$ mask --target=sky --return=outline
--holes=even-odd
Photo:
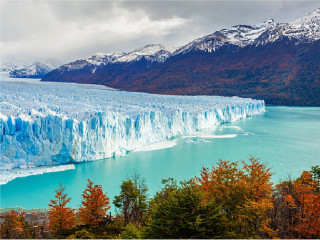
[[[36,61],[44,62],[49,61],[57,65],[84,58],[99,52],[105,53],[120,52],[128,52],[148,44],[161,44],[169,48],[181,46],[195,39],[229,26],[240,24],[259,24],[266,20],[272,18],[277,22],[290,22],[306,15],[313,10],[320,7],[320,1],[280,1],[272,0],[264,1],[260,0],[252,1],[229,0],[221,1],[133,1],[71,0],[67,1],[59,0],[0,0],[0,63],[30,64]]]

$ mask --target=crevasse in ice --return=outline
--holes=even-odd
[[[23,80],[23,82],[12,81],[0,81],[0,169],[5,170],[43,166],[57,165],[101,159],[124,154],[131,150],[183,134],[189,133],[223,123],[237,120],[263,112],[265,108],[264,101],[233,97],[201,96],[173,96],[117,91],[102,86],[60,83],[47,83]]]

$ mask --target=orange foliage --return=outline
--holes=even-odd
[[[92,227],[94,227],[98,226],[99,222],[101,222],[106,215],[107,210],[110,209],[109,202],[109,198],[103,193],[101,185],[93,185],[93,182],[88,179],[88,182],[87,187],[84,191],[82,195],[83,197],[82,205],[83,205],[79,210],[79,216],[82,222],[82,224],[89,225]]]
[[[52,232],[56,234],[60,233],[65,230],[73,228],[75,224],[75,215],[72,209],[66,206],[70,201],[71,198],[67,198],[67,194],[64,193],[65,189],[61,184],[60,187],[56,190],[56,194],[55,196],[56,200],[50,200],[51,204],[49,204],[50,209],[49,212],[49,227],[52,231]]]
[[[214,201],[215,204],[222,206],[222,210],[228,219],[229,237],[245,238],[249,236],[257,236],[257,234],[262,232],[268,234],[267,236],[274,236],[273,231],[266,226],[270,219],[267,216],[267,211],[272,208],[272,198],[271,200],[272,191],[271,174],[266,166],[262,164],[256,159],[251,156],[249,164],[242,162],[244,167],[240,168],[237,162],[219,161],[216,167],[212,167],[211,171],[203,167],[200,178],[196,177],[194,181],[202,191],[206,202]]]
[[[296,204],[299,206],[300,210],[298,213],[297,218],[300,220],[295,228],[301,238],[320,238],[320,194],[317,190],[319,187],[318,182],[313,180],[311,172],[304,171],[299,179],[294,181],[294,189],[297,195]]]
[[[279,237],[284,238],[320,238],[320,201],[319,182],[314,180],[310,172],[304,171],[301,176],[301,177],[295,180],[283,181],[276,186],[274,197],[274,207],[272,213],[272,220],[271,227],[279,232]]]
[[[19,220],[19,215],[13,211],[4,215],[4,222],[1,223],[0,233],[0,237],[5,239],[14,238],[18,236],[17,233],[19,234],[22,230],[22,226],[20,221]]]

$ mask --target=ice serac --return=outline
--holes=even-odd
[[[219,124],[234,121],[263,112],[265,107],[264,101],[232,97],[198,96],[173,96],[117,91],[102,86],[58,83],[28,82],[9,82],[1,81],[0,86],[0,169],[4,170],[66,164],[101,159],[124,154],[131,150],[183,134],[192,132]]]

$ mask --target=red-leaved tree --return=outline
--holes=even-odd
[[[194,183],[199,187],[202,192],[205,203],[213,203],[218,206],[222,206],[222,212],[227,220],[225,223],[225,233],[228,238],[256,238],[260,236],[265,237],[272,237],[276,234],[272,229],[268,228],[269,219],[267,213],[272,207],[272,189],[271,174],[268,168],[257,159],[250,157],[248,163],[243,162],[243,167],[239,167],[239,163],[219,160],[217,166],[213,166],[211,170],[207,168],[202,168],[201,176],[194,179]]]
[[[66,206],[70,201],[72,199],[67,197],[67,194],[64,193],[65,189],[65,187],[64,187],[60,184],[59,188],[56,191],[55,200],[51,200],[49,206],[50,207],[49,214],[49,227],[52,232],[57,235],[62,234],[65,230],[73,228],[75,224],[75,215],[72,209]]]
[[[110,209],[109,202],[109,198],[103,192],[101,185],[94,185],[92,181],[89,178],[88,181],[87,187],[84,191],[82,195],[83,199],[82,203],[82,207],[79,210],[79,216],[83,225],[88,225],[91,227],[97,227],[101,221],[103,221],[104,217],[106,216],[106,212]]]

